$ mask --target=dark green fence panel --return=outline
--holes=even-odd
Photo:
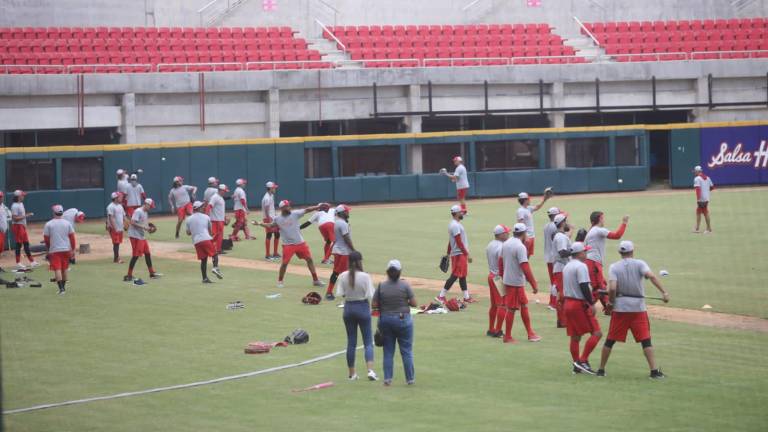
[[[210,176],[217,177],[221,177],[218,167],[218,152],[216,147],[212,146],[210,147],[194,147],[190,148],[190,160],[189,164],[190,174],[188,179],[186,179],[187,183],[198,187],[197,199],[203,200],[204,190],[208,187],[207,180]]]
[[[311,203],[328,202],[332,203],[336,201],[334,197],[334,180],[331,178],[322,178],[318,179],[307,179],[305,182],[305,194],[307,203]]]
[[[369,177],[362,177],[362,200],[370,202],[382,202],[390,200],[390,179],[386,176]]]
[[[541,194],[545,188],[552,187],[557,192],[562,192],[562,185],[561,180],[562,176],[560,170],[554,169],[542,169],[540,170],[534,170],[530,171],[531,176],[530,183],[530,193],[537,194]]]
[[[617,178],[618,190],[622,191],[643,190],[647,188],[650,176],[648,167],[641,166],[637,167],[617,167]],[[619,178],[622,183],[618,183]]]
[[[139,149],[132,151],[128,160],[132,160],[132,166],[128,167],[121,167],[133,170],[142,169],[143,173],[139,175],[139,180],[143,187],[147,196],[155,201],[156,205],[155,212],[160,212],[168,207],[167,200],[171,179],[165,179],[163,175],[163,167],[166,162],[161,158],[165,157],[161,149]],[[109,195],[116,190],[116,180],[114,170],[109,173],[109,182],[105,184],[105,207],[109,201]],[[107,157],[112,158],[112,152],[106,152]]]
[[[401,201],[414,200],[418,199],[419,176],[415,175],[395,175],[389,176],[390,180],[390,196],[392,201]]]
[[[588,169],[588,188],[590,192],[599,192],[614,191],[618,190],[617,175],[617,167],[601,167],[599,168],[594,168]]]
[[[700,141],[701,129],[675,129],[670,131],[670,186],[679,188],[688,187],[692,187],[693,177],[692,171],[693,167],[700,164]]]
[[[244,146],[247,150],[248,179],[250,188],[256,195],[257,202],[253,202],[253,206],[260,206],[260,202],[265,192],[265,185],[267,181],[277,182],[275,172],[275,144],[261,144]],[[279,188],[276,194],[279,200],[284,193],[283,185],[278,182]],[[300,176],[303,180],[303,170]]]
[[[503,190],[500,196],[510,196],[519,194],[521,192],[538,193],[538,189],[534,189],[532,181],[533,178],[531,170],[527,170],[523,171],[504,171]]]
[[[288,199],[294,202],[305,202],[304,185],[304,143],[285,143],[274,146],[276,150],[275,158],[276,180],[280,187],[280,197],[284,199]]]
[[[588,173],[589,169],[574,168],[570,169],[566,168],[561,170],[560,182],[560,186],[559,190],[564,193],[580,193],[589,191],[589,175]]]
[[[349,203],[360,202],[364,200],[363,198],[362,179],[361,177],[340,177],[334,179],[334,196],[336,201],[340,203]]]
[[[247,179],[248,183],[245,188],[247,200],[249,208],[259,208],[263,193],[259,185],[251,182],[248,175],[249,171],[247,154],[248,156],[247,146],[241,145],[234,145],[230,146],[218,146],[218,176],[221,181],[229,187],[230,191],[234,191],[236,187],[235,181],[239,178]],[[230,201],[229,206],[232,205]]]
[[[455,184],[446,177],[438,174],[423,174],[418,176],[418,183],[419,199],[447,199],[456,196],[456,189]]]
[[[481,172],[475,173],[475,196],[480,197],[493,197],[500,196],[505,194],[505,188],[504,171],[489,171],[487,172]]]

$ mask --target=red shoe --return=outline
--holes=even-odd
[[[528,341],[531,342],[538,342],[542,340],[542,338],[536,334],[534,333],[528,336]]]
[[[472,297],[470,297],[463,300],[464,303],[475,303],[479,301]]]
[[[503,343],[516,343],[517,341],[512,337],[506,337],[506,335],[503,339]]]

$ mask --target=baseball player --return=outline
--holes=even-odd
[[[76,208],[70,208],[63,212],[62,218],[71,224],[74,231],[76,223],[82,223],[86,217],[85,213],[81,211]],[[70,264],[76,264],[75,256],[74,252],[70,258]]]
[[[585,245],[590,247],[587,256],[586,264],[589,270],[590,280],[595,299],[599,301],[605,309],[607,294],[602,293],[606,288],[607,284],[603,275],[603,258],[605,254],[605,245],[606,239],[618,240],[622,237],[627,227],[629,216],[625,215],[622,219],[621,225],[614,231],[610,231],[604,227],[605,219],[605,214],[601,211],[595,211],[590,214],[590,220],[591,226],[584,240]]]
[[[504,299],[497,287],[495,281],[500,279],[499,263],[503,244],[509,238],[510,228],[503,225],[498,225],[493,229],[494,239],[490,241],[486,248],[486,255],[489,269],[488,280],[491,302],[488,314],[489,320],[488,330],[485,335],[493,337],[503,337],[503,332],[501,329],[506,312],[504,305]]]
[[[445,302],[447,293],[458,278],[465,302],[472,303],[476,301],[470,295],[467,284],[468,264],[473,261],[469,253],[466,232],[460,221],[464,218],[464,211],[459,205],[453,205],[450,210],[452,219],[448,226],[449,240],[447,246],[447,253],[450,257],[451,263],[451,275],[446,281],[437,299],[441,303]]]
[[[711,192],[715,187],[710,177],[703,173],[701,166],[696,166],[694,169],[694,187],[696,194],[697,203],[696,216],[696,225],[693,231],[695,233],[701,233],[700,228],[701,216],[704,215],[707,228],[704,232],[704,234],[708,234],[712,232],[708,207]]]
[[[525,244],[529,257],[534,254],[535,238],[535,231],[534,226],[533,213],[539,210],[546,202],[550,196],[549,194],[545,194],[541,202],[540,202],[535,206],[530,205],[531,201],[529,195],[525,192],[518,193],[518,202],[520,203],[520,207],[517,211],[517,222],[525,224],[527,228],[526,240]]]
[[[75,232],[72,224],[63,218],[64,208],[59,204],[52,206],[53,218],[45,224],[43,231],[44,241],[46,246],[50,269],[54,272],[59,294],[65,294],[66,290],[67,272],[70,260],[70,257],[74,255],[75,247]]]
[[[221,255],[226,215],[226,210],[224,198],[224,194],[229,192],[228,187],[224,184],[218,184],[216,194],[210,196],[207,202],[208,206],[207,207],[210,211],[211,229],[211,233],[216,253]]]
[[[557,303],[557,291],[554,281],[553,268],[555,260],[555,256],[553,252],[552,243],[553,238],[557,231],[557,228],[553,221],[555,216],[561,213],[560,209],[556,207],[551,207],[547,212],[550,222],[546,224],[543,231],[544,243],[544,256],[547,267],[550,285],[550,297],[548,307],[551,311],[556,311]]]
[[[455,183],[457,191],[457,198],[459,201],[461,210],[466,216],[467,212],[467,208],[465,199],[470,186],[469,183],[467,170],[463,163],[463,160],[461,156],[454,156],[453,161],[456,168],[453,174],[449,174],[444,169],[440,171],[445,175],[449,177],[451,181]]]
[[[21,252],[22,246],[31,267],[36,267],[39,265],[34,259],[31,254],[29,243],[29,239],[27,231],[27,218],[35,214],[31,212],[27,213],[23,203],[27,192],[20,190],[15,190],[13,194],[13,203],[11,207],[12,226],[11,226],[16,245],[15,250],[15,256],[16,266],[19,270],[27,268],[21,264]]]
[[[177,221],[175,234],[175,238],[178,239],[181,226],[182,223],[186,217],[192,214],[192,204],[190,194],[193,196],[197,191],[197,187],[183,184],[185,180],[180,176],[174,177],[172,187],[169,193],[168,198],[171,210],[171,213],[177,215]]]
[[[334,210],[335,218],[333,227],[334,241],[332,251],[334,258],[333,270],[331,275],[325,296],[326,300],[334,300],[333,289],[340,274],[349,270],[349,256],[355,249],[351,239],[349,220],[351,208],[343,204],[339,204]],[[312,216],[323,213],[327,214],[326,212],[319,211]]]
[[[0,191],[0,254],[6,249],[7,233],[9,226],[8,222],[11,218],[11,214],[10,209],[7,208],[4,202],[4,192]],[[2,268],[0,268],[0,272],[3,272]]]
[[[123,169],[118,169],[116,172],[116,176],[117,180],[116,185],[116,190],[123,195],[124,200],[122,203],[123,207],[127,210],[127,202],[125,201],[128,191],[129,184],[127,171]]]
[[[232,198],[234,202],[235,220],[232,233],[229,238],[233,241],[239,241],[238,231],[242,229],[244,231],[246,240],[256,239],[253,237],[250,234],[246,219],[248,213],[247,196],[245,190],[247,183],[245,179],[240,178],[235,181],[237,187],[233,193]]]
[[[651,333],[646,309],[643,279],[649,279],[660,292],[665,303],[669,302],[670,297],[645,261],[634,258],[634,244],[630,241],[622,241],[619,246],[620,261],[612,264],[609,268],[609,297],[608,308],[612,311],[608,335],[603,348],[600,367],[597,372],[597,376],[605,376],[605,368],[615,342],[625,342],[627,333],[630,329],[634,338],[641,345],[650,369],[650,379],[661,379],[666,377],[657,366],[651,341]]]
[[[301,225],[301,229],[305,229],[312,224],[316,224],[324,241],[324,257],[321,263],[324,264],[330,264],[334,262],[329,259],[332,253],[333,244],[336,238],[335,234],[336,208],[330,208],[330,204],[329,207],[325,212],[321,209],[314,213],[309,220]]]
[[[126,208],[126,213],[129,218],[131,217],[136,208],[140,207],[142,202],[146,199],[146,194],[142,185],[139,183],[137,174],[131,174],[125,194]]]
[[[275,206],[275,194],[279,186],[275,183],[269,180],[265,185],[266,191],[262,199],[261,205],[262,211],[262,221],[265,223],[271,223],[276,215]],[[280,232],[278,227],[274,227],[270,228],[265,228],[265,260],[277,260],[282,257],[278,254],[278,247],[280,239]],[[270,242],[274,236],[274,239],[272,252],[270,255]]]
[[[150,250],[147,240],[145,238],[145,231],[151,231],[149,224],[148,214],[150,209],[155,207],[154,201],[150,198],[146,198],[141,207],[135,210],[133,215],[130,220],[130,225],[128,229],[128,233],[132,249],[132,257],[129,263],[128,272],[126,276],[122,279],[127,282],[132,282],[142,284],[144,283],[139,279],[134,281],[133,272],[136,263],[139,257],[144,256],[147,267],[149,271],[150,278],[155,279],[159,278],[163,275],[156,272],[152,264]]]
[[[211,218],[204,213],[207,208],[207,203],[200,201],[193,202],[193,214],[186,219],[186,231],[187,235],[191,236],[196,252],[197,256],[200,261],[200,266],[202,277],[202,283],[212,283],[207,274],[207,266],[208,258],[212,257],[213,266],[212,271],[219,279],[223,279],[223,275],[218,267],[219,258],[211,235],[212,227]]]
[[[314,286],[324,286],[324,283],[318,279],[312,258],[310,249],[304,240],[301,234],[299,221],[306,214],[317,210],[321,206],[314,206],[303,209],[292,210],[291,204],[289,200],[284,200],[279,203],[278,208],[280,212],[275,218],[273,222],[268,223],[253,221],[253,224],[265,227],[279,227],[281,237],[283,241],[282,253],[282,261],[279,272],[277,287],[284,288],[284,277],[289,262],[294,255],[301,259],[305,260],[308,268],[312,276]]]
[[[503,243],[499,267],[503,280],[505,292],[504,298],[505,302],[505,330],[503,343],[515,343],[516,341],[511,334],[515,311],[519,309],[530,342],[537,342],[542,339],[534,331],[531,326],[530,317],[527,305],[528,301],[524,287],[526,279],[530,285],[534,294],[538,293],[538,287],[529,264],[527,250],[524,245],[527,229],[526,224],[516,223],[513,228],[513,236]]]
[[[589,356],[597,345],[602,335],[601,329],[596,317],[594,305],[595,301],[590,288],[590,279],[588,267],[585,263],[590,246],[580,242],[576,242],[571,245],[571,254],[572,258],[565,266],[562,273],[565,299],[564,310],[566,321],[567,334],[570,338],[570,351],[573,362],[573,373],[587,373],[591,375],[595,374],[589,363]],[[581,337],[586,334],[591,334],[582,351],[580,354],[580,345]]]
[[[570,227],[568,224],[566,214],[561,213],[554,217],[553,222],[557,230],[552,241],[552,253],[554,257],[553,270],[553,278],[555,283],[557,294],[557,328],[564,328],[566,324],[566,319],[564,313],[564,297],[563,276],[562,272],[565,266],[569,262],[570,256]]]
[[[209,203],[211,197],[218,194],[218,186],[220,182],[216,177],[209,177],[207,181],[208,185],[204,192],[203,199],[204,203]]]
[[[130,219],[126,218],[126,213],[122,203],[123,196],[118,192],[112,192],[111,197],[111,203],[107,206],[106,211],[107,216],[106,223],[106,229],[110,236],[113,247],[113,262],[119,264],[123,263],[119,256],[119,252],[120,246],[123,240],[123,234]]]

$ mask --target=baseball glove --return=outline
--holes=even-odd
[[[148,223],[148,228],[149,226],[148,232],[151,234],[155,233],[157,231],[157,227],[152,223]]]
[[[322,299],[321,295],[319,293],[312,291],[314,292],[310,292],[302,298],[302,303],[310,305],[319,305]]]
[[[269,353],[272,348],[272,344],[264,342],[251,342],[245,347],[244,352],[246,354],[258,354]]]
[[[439,170],[439,174],[445,175],[446,173],[447,175],[447,170],[446,168],[442,168]]]
[[[580,228],[577,232],[575,239],[576,242],[583,242],[585,239],[587,234],[587,230],[583,228]]]
[[[439,269],[444,273],[448,273],[447,272],[449,268],[449,256],[445,255],[441,257],[439,265]]]
[[[554,191],[552,187],[547,187],[546,189],[545,187],[544,193],[545,197],[549,198],[553,196],[554,195]]]

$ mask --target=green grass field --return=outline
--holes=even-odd
[[[542,430],[585,430],[604,427],[628,430],[765,430],[768,420],[765,407],[768,402],[768,333],[711,328],[654,319],[652,324],[659,362],[670,379],[650,382],[639,345],[617,344],[605,379],[571,375],[565,332],[554,328],[554,315],[542,306],[532,305],[532,320],[543,342],[505,345],[484,336],[488,305],[485,299],[462,313],[415,317],[417,385],[406,387],[399,358],[395,365],[395,386],[388,388],[367,381],[347,382],[344,356],[299,368],[216,385],[4,416],[8,431],[269,430],[504,430],[523,428]],[[226,282],[203,287],[195,263],[158,259],[157,266],[167,277],[140,287],[120,282],[126,266],[81,261],[72,275],[68,295],[59,298],[53,286],[0,291],[4,410],[196,381],[294,363],[345,348],[341,310],[328,302],[312,308],[298,301],[310,289],[307,278],[289,274],[281,298],[272,300],[264,295],[276,292],[274,272],[224,267]],[[635,241],[638,256],[648,261],[654,270],[665,269],[672,274],[664,280],[674,306],[695,309],[708,302],[716,311],[767,318],[768,300],[759,270],[766,268],[759,252],[765,237],[758,226],[768,213],[768,189],[717,191],[712,211],[715,235],[692,235],[693,207],[689,194],[581,197],[555,197],[549,204],[568,210],[576,224],[585,226],[589,210],[604,209],[611,229],[624,213],[632,215],[626,237]],[[382,273],[385,262],[394,257],[403,260],[406,275],[442,279],[436,263],[445,246],[449,203],[410,206],[353,208],[351,233],[371,272]],[[486,270],[483,250],[496,223],[513,223],[515,201],[470,202],[470,216],[465,220],[475,261],[470,268],[471,282],[482,284]],[[299,326],[311,333],[309,345],[278,348],[268,355],[245,356],[241,349],[251,340],[278,340]],[[263,256],[263,241],[239,242],[231,256],[258,259]],[[546,281],[541,237],[532,263],[538,279]],[[297,395],[290,390],[334,380],[336,387]],[[153,241],[172,240],[171,221],[163,221]],[[305,230],[316,257],[321,251],[316,228]],[[89,222],[78,231],[102,233],[103,223]],[[224,305],[237,299],[246,303],[246,310],[227,311]],[[420,303],[426,303],[435,292],[416,290]],[[537,231],[542,231],[545,216],[536,214]],[[518,316],[514,333],[522,338],[522,326]],[[381,351],[376,349],[376,365],[380,373]],[[36,271],[39,280],[47,277],[44,270]],[[146,273],[140,262],[138,275]]]

